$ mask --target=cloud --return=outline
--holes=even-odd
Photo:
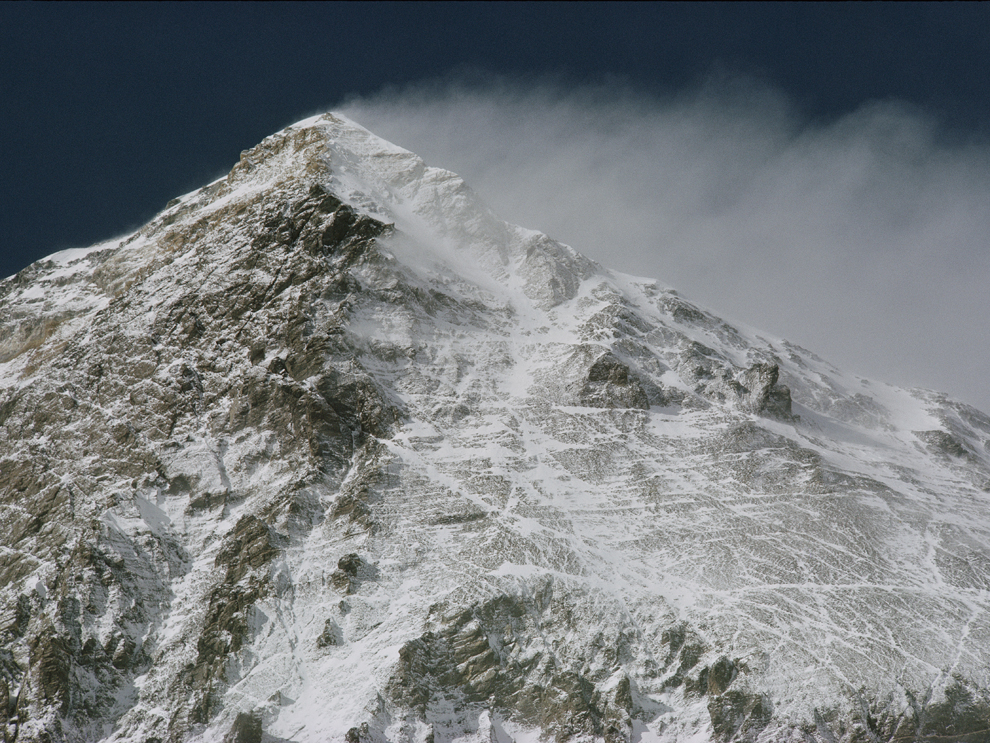
[[[873,102],[833,121],[808,121],[781,93],[753,79],[722,79],[662,100],[613,83],[576,87],[545,81],[514,82],[503,80],[429,83],[351,101],[339,110],[378,134],[421,155],[427,162],[458,172],[504,219],[548,233],[613,269],[658,279],[722,316],[800,343],[849,371],[884,381],[937,388],[990,411],[990,324],[990,150],[984,144],[950,140],[931,116],[896,101]]]

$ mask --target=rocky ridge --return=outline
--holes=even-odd
[[[245,152],[227,177],[172,202],[145,227],[119,240],[50,256],[0,284],[0,712],[4,741],[532,741],[985,741],[990,727],[990,417],[936,393],[896,388],[847,375],[808,351],[718,319],[655,282],[611,273],[544,235],[500,222],[461,180],[333,114],[302,121]]]

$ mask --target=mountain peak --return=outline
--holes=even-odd
[[[888,740],[945,736],[980,741],[990,703],[989,417],[935,393],[903,390],[847,375],[806,350],[716,317],[654,282],[610,272],[547,236],[499,221],[461,179],[331,113],[295,124],[247,151],[226,177],[175,200],[141,230],[117,240],[51,256],[0,284],[0,496],[3,509],[0,604],[0,720],[17,740],[502,741],[544,738],[611,741]]]

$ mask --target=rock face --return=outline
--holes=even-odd
[[[290,127],[245,153],[227,177],[174,201],[147,226],[121,240],[53,255],[0,284],[0,726],[4,741],[364,741],[799,741],[987,741],[990,717],[990,417],[935,393],[903,390],[845,375],[808,351],[735,328],[653,282],[611,273],[547,237],[500,222],[461,181],[337,116],[325,115]]]

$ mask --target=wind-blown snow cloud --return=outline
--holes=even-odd
[[[340,110],[376,133],[421,155],[428,162],[458,172],[504,219],[546,232],[613,269],[656,278],[719,314],[804,345],[847,370],[885,381],[941,389],[990,412],[990,150],[984,145],[946,141],[934,120],[897,102],[876,102],[828,123],[804,121],[786,99],[761,83],[739,79],[709,84],[691,93],[662,100],[607,86],[572,88],[546,83],[432,84],[353,101]]]

